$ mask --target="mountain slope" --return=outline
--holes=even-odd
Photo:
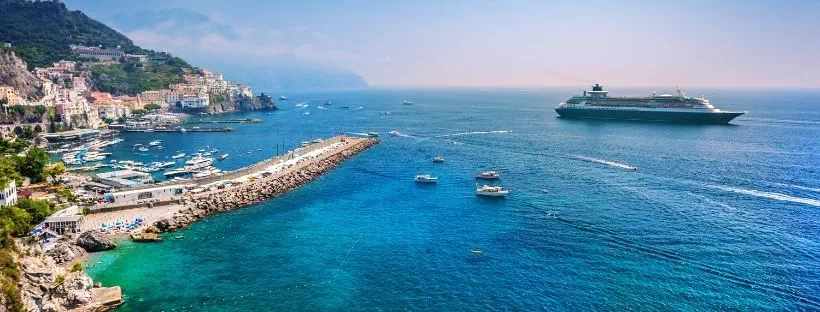
[[[0,0],[0,42],[12,42],[12,50],[27,64],[29,70],[36,66],[46,67],[59,60],[77,60],[69,46],[74,45],[115,47],[119,46],[124,52],[134,54],[146,54],[149,58],[149,66],[133,63],[126,63],[108,66],[92,65],[89,69],[92,73],[92,84],[95,89],[116,94],[134,94],[147,90],[164,88],[173,83],[181,82],[185,71],[193,69],[187,62],[171,55],[141,48],[133,43],[128,37],[78,11],[69,11],[64,4],[58,1],[42,1]]]

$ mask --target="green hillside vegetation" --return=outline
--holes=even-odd
[[[130,62],[111,66],[91,65],[93,87],[98,90],[119,94],[133,94],[146,90],[165,88],[168,84],[181,82],[183,73],[187,70],[194,69],[188,63],[181,59],[168,54],[140,48],[124,35],[78,11],[69,11],[62,2],[53,1],[0,0],[0,42],[9,42],[13,44],[11,49],[32,69],[36,67],[46,67],[60,60],[79,60],[72,52],[69,45],[99,46],[113,48],[119,46],[125,53],[148,55],[149,64],[142,64]]]

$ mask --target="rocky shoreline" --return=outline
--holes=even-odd
[[[279,195],[312,181],[324,173],[334,168],[347,159],[352,157],[379,143],[377,139],[359,139],[358,141],[340,151],[280,176],[273,176],[215,192],[195,195],[184,199],[185,208],[172,217],[157,221],[145,231],[148,232],[170,232],[185,228],[195,221],[216,213],[230,211],[258,203]]]
[[[36,312],[81,311],[109,311],[119,306],[122,302],[122,293],[119,286],[109,287],[102,287],[99,283],[94,285],[91,278],[82,270],[81,259],[89,252],[109,249],[117,245],[104,234],[98,231],[89,231],[76,238],[72,237],[66,237],[54,243],[52,247],[45,252],[39,244],[30,244],[21,239],[15,242],[18,250],[17,260],[20,277],[19,284],[20,296],[26,311]]]

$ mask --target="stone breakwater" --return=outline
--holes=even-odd
[[[334,168],[347,159],[352,157],[379,143],[377,139],[356,139],[352,143],[333,153],[310,161],[295,168],[291,168],[282,174],[274,175],[244,184],[215,191],[191,196],[184,198],[185,208],[181,210],[172,217],[157,221],[145,231],[152,232],[162,232],[175,231],[186,227],[195,221],[215,213],[229,211],[259,203],[310,182],[329,170]]]

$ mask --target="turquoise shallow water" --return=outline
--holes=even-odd
[[[820,243],[817,238],[820,201],[820,92],[706,91],[713,103],[723,108],[750,111],[728,126],[711,126],[565,120],[557,118],[551,107],[577,92],[570,90],[375,90],[357,92],[289,94],[278,112],[233,114],[219,118],[262,118],[263,125],[236,125],[233,133],[195,134],[123,134],[126,142],[113,152],[119,159],[165,160],[177,150],[191,151],[209,144],[233,156],[219,165],[224,169],[237,168],[262,159],[309,138],[330,136],[339,132],[381,132],[383,143],[311,183],[281,197],[246,209],[214,216],[176,234],[186,238],[154,244],[124,243],[114,251],[97,256],[88,272],[105,285],[121,285],[128,300],[120,311],[395,310],[737,310],[820,310]],[[493,168],[503,173],[500,183],[514,192],[507,199],[489,200],[474,196],[474,172]],[[163,138],[167,150],[140,156],[131,154],[130,145]],[[418,186],[411,180],[416,173],[439,175],[438,186]],[[640,167],[636,173],[605,164],[601,160]],[[438,154],[447,158],[442,165],[429,161]],[[408,136],[387,137],[389,130],[398,130]],[[316,109],[326,98],[334,103],[326,109]],[[307,110],[293,106],[299,102],[310,102]],[[400,105],[409,98],[415,105]]]

